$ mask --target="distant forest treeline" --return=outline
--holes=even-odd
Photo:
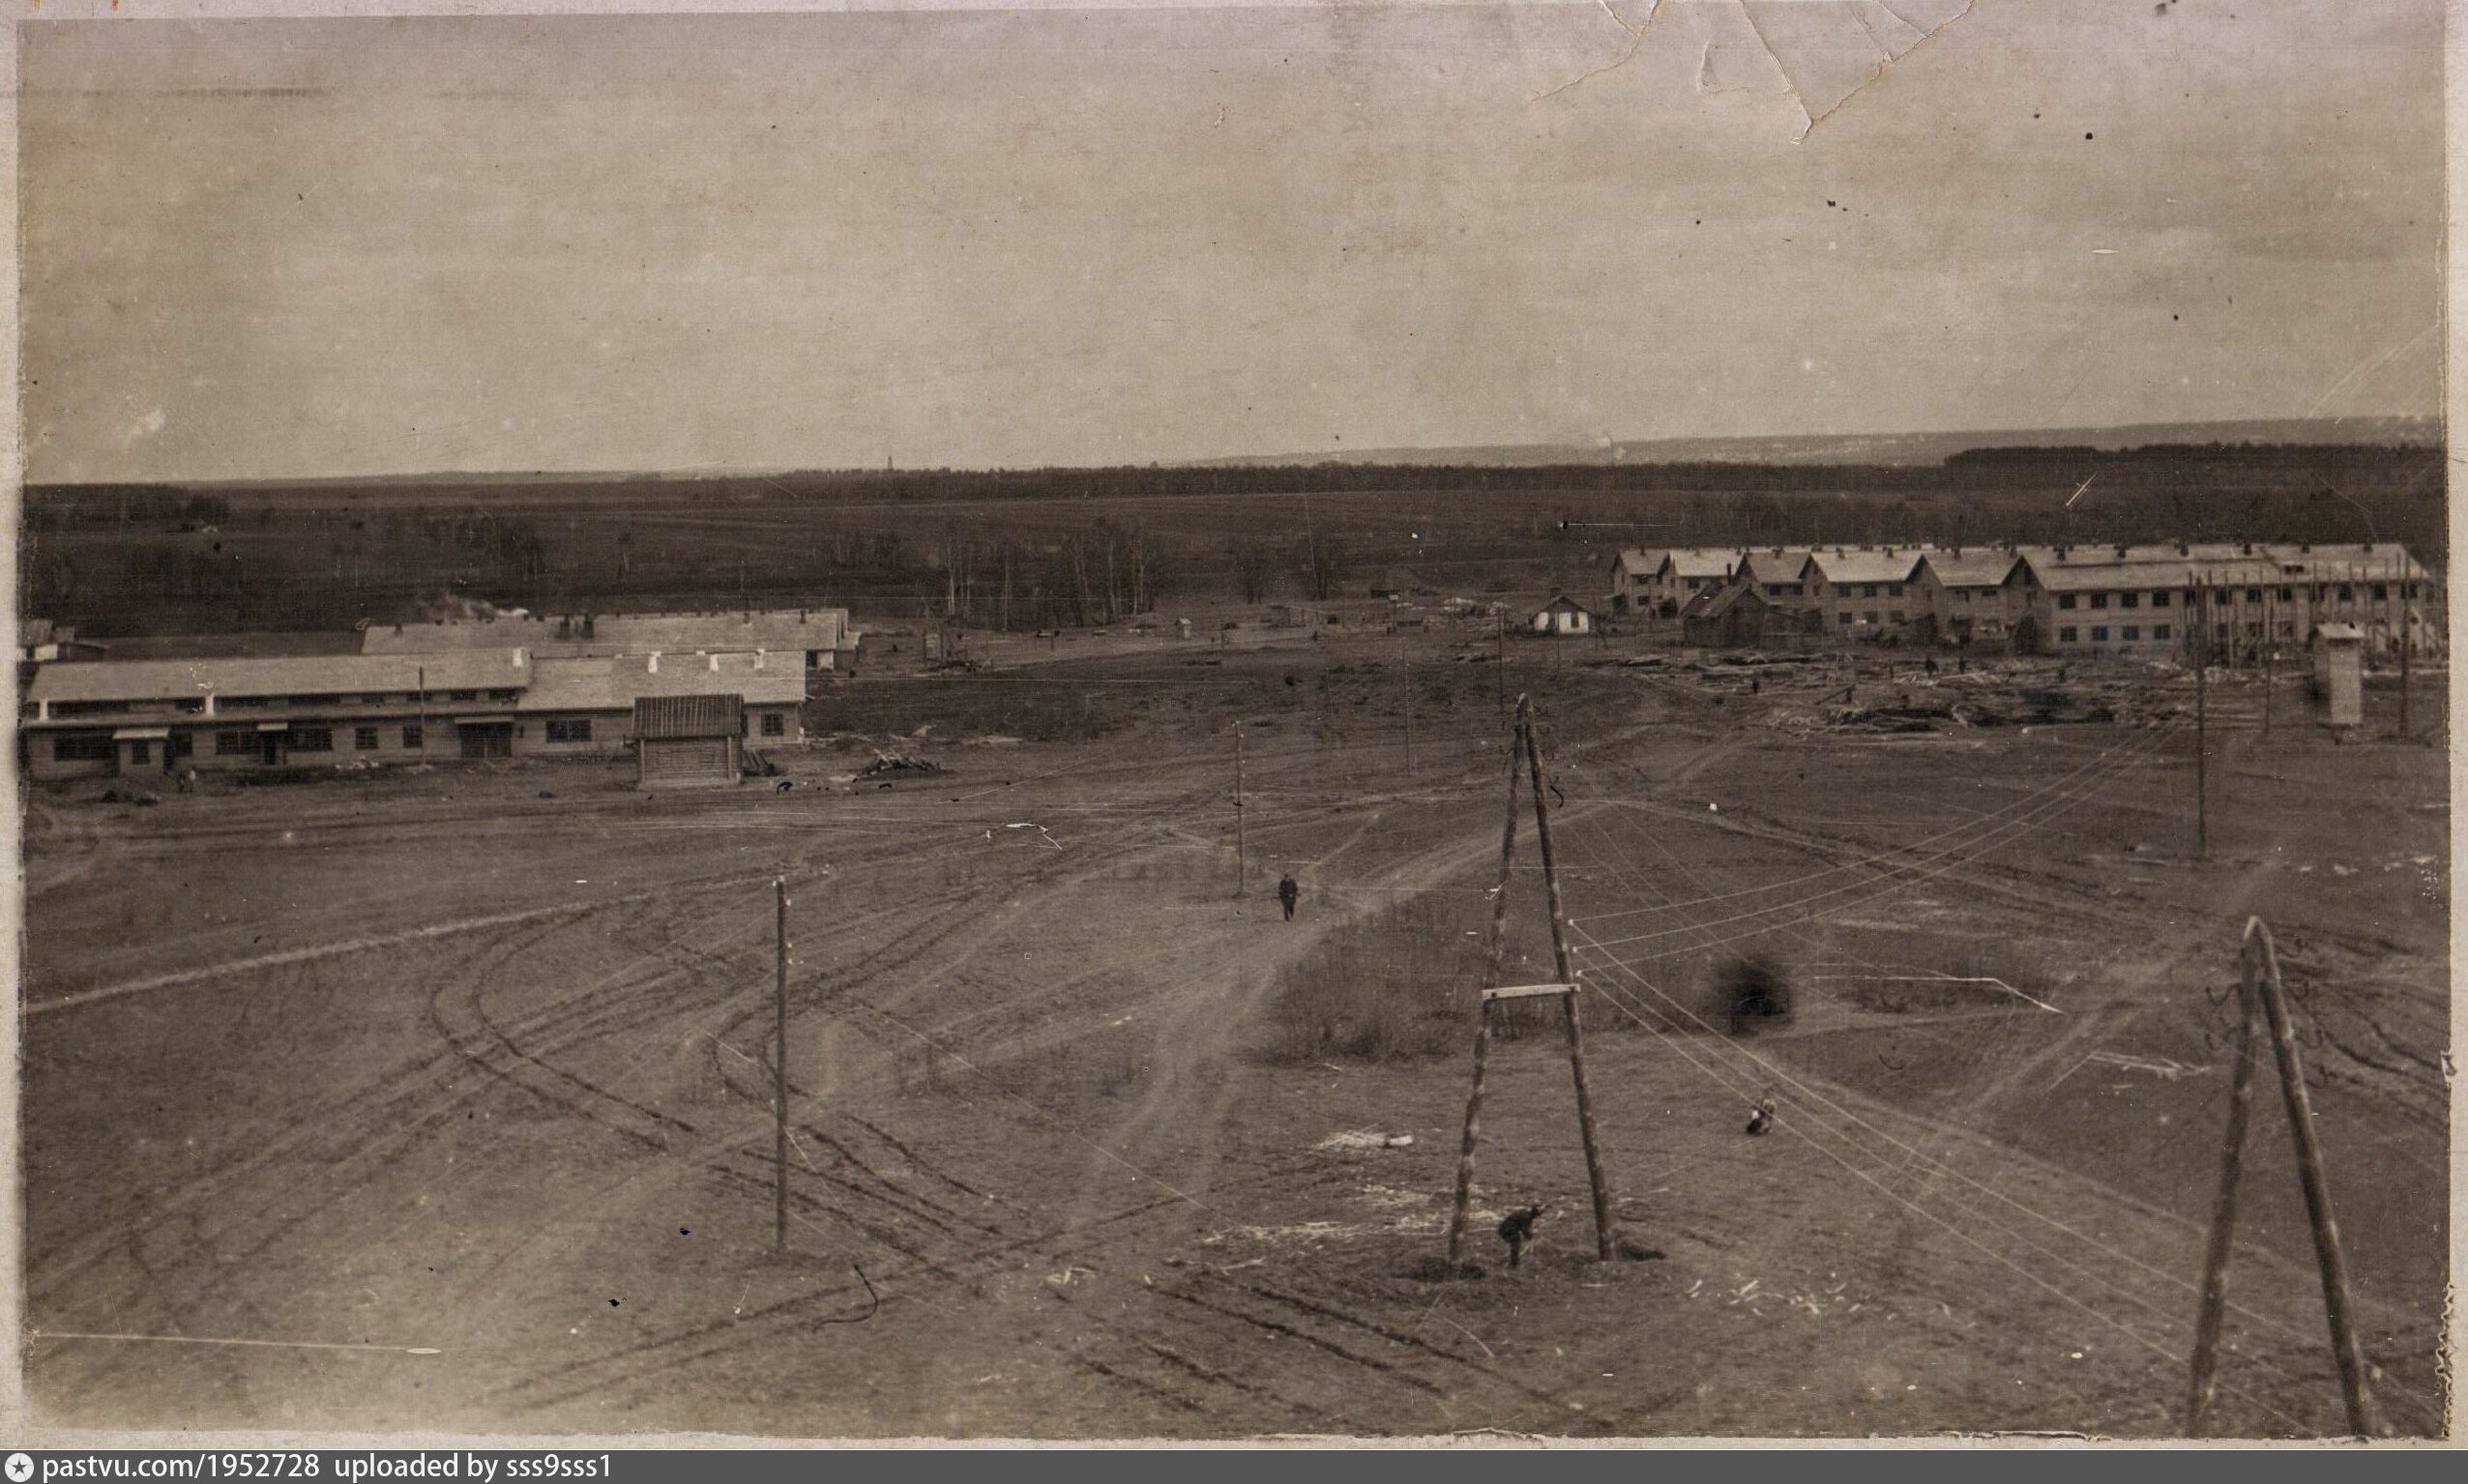
[[[1106,499],[1310,491],[1334,494],[1406,491],[1602,494],[1665,492],[1916,493],[2038,484],[2097,475],[2137,487],[2193,488],[2226,465],[2240,478],[2294,487],[2336,474],[2378,480],[2440,469],[2441,450],[2425,445],[2217,444],[2090,448],[1993,447],[1963,451],[1935,465],[1821,465],[1732,463],[1572,464],[1507,467],[1337,463],[1245,466],[1113,466],[1090,468],[847,470],[672,480],[656,476],[623,479],[542,477],[518,481],[451,476],[401,481],[269,482],[256,488],[260,498],[432,503],[485,496],[511,499],[616,497],[634,501],[656,492],[775,502],[840,498],[899,501]],[[28,486],[29,509],[67,520],[155,519],[249,507],[250,494],[226,484],[106,483]]]
[[[2428,447],[2251,444],[2095,449],[1986,448],[1921,466],[1692,464],[1526,467],[1352,465],[866,471],[709,479],[437,479],[375,483],[29,486],[19,586],[26,612],[80,624],[98,635],[214,628],[336,627],[430,617],[476,601],[544,610],[816,602],[1013,628],[1104,623],[1199,597],[1331,598],[1385,587],[1465,593],[1602,589],[1610,554],[1622,546],[2138,541],[2172,538],[2398,541],[2439,567],[2446,542],[2442,451]]]

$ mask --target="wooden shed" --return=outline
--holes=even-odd
[[[2328,623],[2317,626],[2313,634],[2315,693],[2325,702],[2328,722],[2335,727],[2360,725],[2363,719],[2362,689],[2363,631],[2358,626],[2344,623]]]
[[[1688,644],[1718,648],[1750,647],[1802,639],[1815,632],[1819,622],[1813,610],[1786,608],[1767,599],[1753,583],[1745,580],[1696,594],[1679,611],[1684,639]]]
[[[632,729],[637,750],[638,786],[645,789],[726,786],[740,782],[742,768],[742,740],[745,728],[743,696],[734,693],[638,697],[634,702]]]
[[[1567,595],[1558,595],[1533,614],[1531,620],[1531,630],[1538,635],[1584,635],[1593,632],[1593,617],[1592,612]]]

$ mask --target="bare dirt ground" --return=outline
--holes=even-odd
[[[1814,673],[1759,686],[1616,663],[1618,649],[1515,644],[1501,677],[1481,636],[1425,631],[1203,653],[1141,650],[950,680],[1000,688],[1031,736],[1078,707],[1102,738],[990,743],[946,729],[887,740],[948,770],[885,787],[837,785],[865,756],[822,747],[781,760],[801,788],[642,798],[620,764],[524,764],[98,805],[99,784],[30,796],[24,1120],[29,1398],[52,1425],[901,1436],[1896,1434],[2015,1429],[2163,1436],[2177,1428],[2218,1142],[2235,950],[2248,914],[2269,920],[2286,957],[2382,1411],[2399,1433],[2439,1431],[2446,1217],[2448,821],[2439,745],[2328,742],[2285,686],[2267,739],[2250,684],[2215,692],[2208,858],[2194,859],[2187,683],[2137,677],[2151,703],[2116,723],[1888,733],[1774,725],[1823,686]],[[1603,1155],[1623,1233],[1656,1257],[1597,1264],[1558,1035],[1496,1047],[1478,1189],[1477,1279],[1433,1283],[1468,1073],[1464,1055],[1397,1063],[1264,1057],[1284,974],[1315,943],[1410,899],[1460,936],[1488,923],[1505,764],[1499,700],[1522,688],[1542,707]],[[2216,1427],[2233,1434],[2336,1434],[2341,1414],[2284,1123],[2267,1067],[2257,1103]],[[772,1253],[772,876],[791,882],[790,1252]],[[1790,1027],[1741,1040],[1708,1027],[1713,976],[1745,950],[1779,964],[1798,994]],[[1512,897],[1521,973],[1547,974],[1530,829]],[[1528,1201],[1547,1206],[1539,1251],[1512,1273],[1489,1226]],[[1232,725],[1244,722],[1246,891],[1235,892]],[[808,709],[817,734],[865,703],[864,682]],[[1298,920],[1280,921],[1270,888],[1289,869],[1304,886]],[[2439,725],[2440,694],[2420,677],[2418,729]],[[1773,1134],[1741,1133],[1762,1096],[1779,1107]]]

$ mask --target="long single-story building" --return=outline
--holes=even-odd
[[[434,655],[302,656],[107,661],[47,664],[37,669],[21,698],[19,727],[29,777],[47,778],[121,773],[132,775],[367,761],[390,763],[512,755],[513,714],[533,678],[528,655],[514,649]]]
[[[18,724],[27,773],[37,779],[102,775],[159,776],[195,768],[200,771],[616,753],[633,745],[634,702],[645,697],[725,694],[736,697],[747,749],[799,742],[808,670],[794,652],[537,657],[517,649],[424,654],[143,660],[48,664],[37,668],[23,694]]]

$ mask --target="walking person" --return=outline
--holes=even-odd
[[[1278,888],[1278,896],[1282,908],[1284,919],[1289,921],[1293,918],[1299,896],[1299,886],[1291,875],[1282,876]]]

